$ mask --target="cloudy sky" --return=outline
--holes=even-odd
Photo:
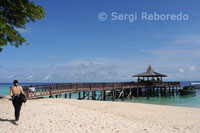
[[[15,78],[22,82],[82,82],[127,81],[136,80],[130,76],[145,71],[150,63],[155,70],[169,76],[164,80],[177,81],[193,80],[200,81],[200,16],[199,0],[193,0],[188,1],[178,0],[125,0],[73,0],[68,0],[48,1],[34,0],[36,4],[42,5],[47,13],[43,20],[28,24],[26,30],[18,29],[23,36],[25,36],[30,44],[30,46],[23,45],[22,47],[16,48],[9,46],[4,48],[0,55],[0,82],[12,82]],[[159,14],[188,14],[189,20],[164,20],[142,21],[139,15],[143,12],[150,14],[156,13]],[[137,20],[129,23],[128,18],[121,20],[112,20],[110,15],[114,12],[118,14],[137,14]],[[102,12],[107,13],[107,20],[103,21],[99,21],[98,14]]]

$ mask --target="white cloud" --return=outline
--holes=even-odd
[[[192,66],[188,69],[191,71],[195,71],[197,67],[196,66]]]
[[[186,72],[185,71],[184,69],[180,68],[178,71],[182,73]]]
[[[14,78],[14,75],[10,75],[6,76],[6,79],[10,79]]]
[[[49,80],[52,76],[53,75],[48,75],[44,77],[44,80]]]
[[[30,75],[25,78],[26,79],[31,79],[35,76],[34,75]]]
[[[104,61],[105,61],[104,59],[103,63],[100,59],[96,60],[91,60],[87,59],[89,60],[81,59],[76,59],[78,60],[73,60],[66,65],[77,66],[88,66],[101,65],[105,63]]]
[[[177,81],[182,80],[194,80],[200,79],[200,72],[199,65],[194,64],[190,63],[189,64],[176,59],[172,58],[167,61],[167,57],[165,58],[155,57],[157,58],[144,58],[140,60],[128,59],[117,59],[103,58],[77,59],[69,61],[65,64],[51,64],[44,66],[27,67],[23,67],[17,68],[18,67],[6,68],[4,72],[0,70],[1,75],[0,80],[1,82],[6,81],[10,81],[10,79],[6,79],[6,74],[12,71],[15,76],[21,82],[61,82],[105,82],[126,81],[132,81],[137,79],[130,76],[146,71],[147,67],[151,64],[154,70],[161,73],[168,75],[168,77],[163,80],[173,80]],[[9,74],[10,78],[13,77]],[[165,63],[170,62],[171,63]]]
[[[185,44],[189,45],[194,44],[200,44],[200,35],[196,34],[191,34],[187,35],[183,35],[179,36],[173,41],[172,40],[172,44]]]

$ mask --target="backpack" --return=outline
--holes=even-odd
[[[27,97],[23,94],[21,93],[19,96],[20,103],[21,102],[26,103],[27,99]]]

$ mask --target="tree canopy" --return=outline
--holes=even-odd
[[[6,46],[9,44],[12,46],[18,47],[23,44],[29,44],[25,38],[21,35],[17,29],[26,29],[26,24],[32,21],[33,22],[37,21],[35,20],[40,20],[45,17],[45,12],[43,7],[35,4],[33,1],[25,0],[0,0],[0,51],[2,51],[2,46]]]

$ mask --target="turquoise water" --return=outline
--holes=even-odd
[[[149,100],[145,97],[134,98],[131,100],[124,100],[124,102],[134,102],[141,103],[154,104],[167,105],[178,106],[191,107],[200,108],[200,90],[196,90],[196,94],[194,95],[181,96],[169,97],[150,97]],[[0,95],[9,95],[9,87],[13,85],[12,84],[0,83]],[[181,82],[181,86],[185,86],[190,84],[192,82],[188,82],[184,81],[186,82]],[[72,98],[74,98],[74,99],[78,97],[78,94],[76,93],[72,93]],[[35,84],[26,83],[22,84],[20,85],[33,85]],[[99,94],[97,92],[97,98]],[[64,97],[64,95],[61,96]],[[36,84],[38,83],[34,83]],[[69,95],[68,96],[69,98]]]
[[[163,105],[178,106],[189,107],[200,108],[200,89],[197,89],[196,92],[196,94],[190,95],[169,97],[151,97],[148,99],[145,97],[134,98],[131,100],[126,100],[123,102],[135,102],[139,103],[156,104]],[[185,82],[181,82],[181,85],[182,87],[188,85],[193,82],[186,81]],[[200,83],[199,81],[198,83]]]
[[[0,83],[0,96],[5,95],[9,95],[10,90],[10,86],[14,85],[10,83]],[[23,83],[19,85],[24,86],[33,85],[36,84],[34,85],[38,84],[36,85],[41,84],[43,83],[41,83]]]
[[[14,85],[10,83],[0,83],[0,96],[7,95],[9,95],[10,91],[10,86]],[[45,83],[23,83],[19,85],[23,86],[27,86],[32,85],[32,86],[40,84],[47,84]],[[71,93],[71,98],[76,99],[78,98],[78,93]],[[101,94],[99,92],[96,93],[97,97]],[[62,98],[64,98],[64,94],[63,93]],[[83,95],[81,91],[81,97]],[[92,95],[92,93],[89,94]],[[52,96],[55,97],[55,95]],[[68,96],[69,98],[69,93]]]
[[[0,84],[0,95],[9,95],[9,86],[11,86],[11,84]]]
[[[125,102],[134,102],[141,103],[154,104],[165,105],[178,106],[191,107],[200,108],[200,92],[199,89],[195,95],[180,96],[170,97],[158,97],[160,98],[154,97],[150,97],[149,100],[145,97],[135,98],[132,99],[134,100],[125,100]]]

